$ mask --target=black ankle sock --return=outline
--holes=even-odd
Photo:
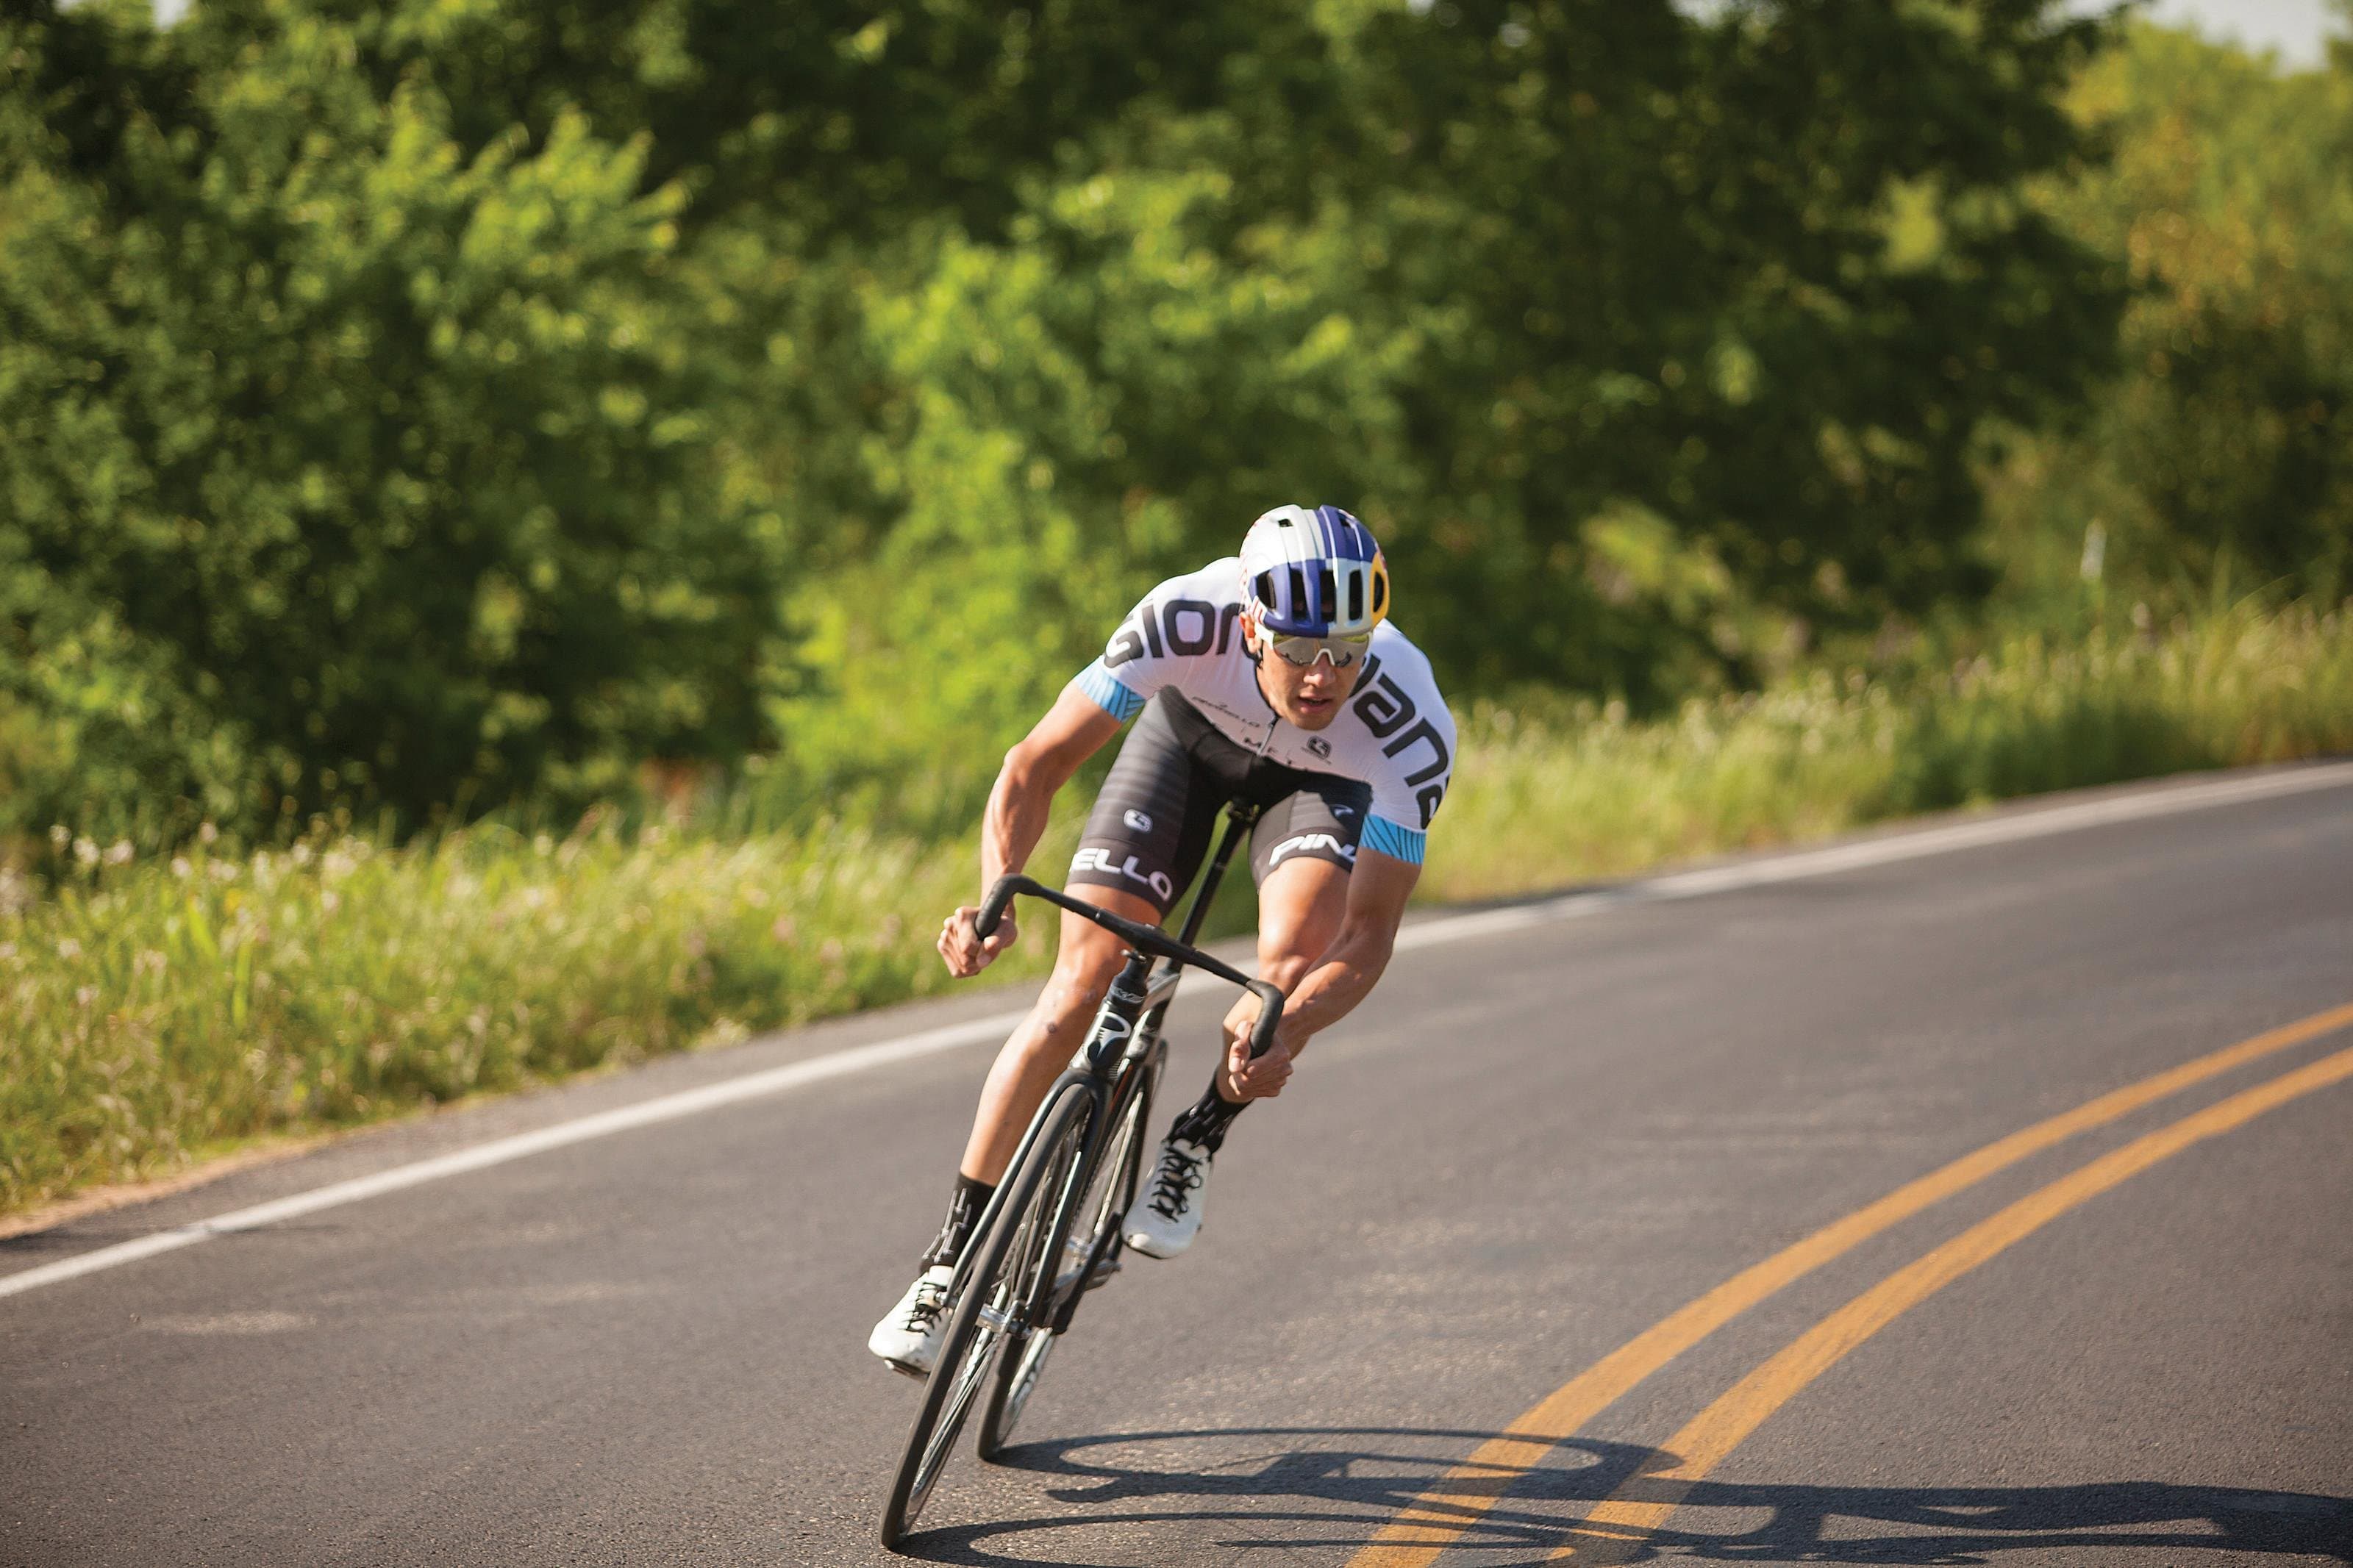
[[[922,1267],[927,1268],[943,1264],[953,1265],[958,1262],[987,1203],[996,1189],[995,1184],[980,1182],[958,1173],[941,1231],[922,1258]]]
[[[1170,1130],[1169,1137],[1195,1144],[1214,1153],[1220,1149],[1228,1130],[1249,1103],[1226,1101],[1219,1094],[1214,1080],[1198,1101],[1177,1116]]]

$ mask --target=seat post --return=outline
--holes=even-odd
[[[1190,904],[1178,939],[1187,944],[1193,945],[1226,868],[1240,841],[1254,826],[1259,811],[1255,805],[1229,805],[1223,835]]]

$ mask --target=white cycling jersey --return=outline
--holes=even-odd
[[[1385,621],[1374,631],[1365,667],[1349,699],[1325,730],[1307,732],[1282,719],[1266,700],[1237,625],[1244,599],[1239,557],[1228,557],[1153,588],[1123,622],[1102,656],[1073,679],[1073,684],[1123,722],[1162,689],[1173,689],[1220,732],[1237,743],[1284,765],[1362,781],[1372,787],[1372,806],[1360,840],[1364,847],[1418,865],[1423,859],[1427,830],[1446,792],[1454,755],[1456,731],[1425,657],[1394,625]]]

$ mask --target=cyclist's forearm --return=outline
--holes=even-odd
[[[981,851],[982,887],[984,891],[1004,874],[1023,870],[1048,825],[1052,799],[1061,781],[1044,777],[1035,765],[1023,765],[1009,756],[992,790],[984,819]]]
[[[1353,933],[1345,927],[1332,948],[1288,994],[1279,1036],[1294,1055],[1311,1037],[1339,1022],[1358,1005],[1379,980],[1393,949],[1391,935],[1368,930]]]

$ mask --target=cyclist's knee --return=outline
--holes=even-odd
[[[1115,938],[1090,928],[1086,935],[1064,942],[1040,999],[1039,1009],[1050,1031],[1082,1026],[1090,1019],[1124,961],[1124,950]]]
[[[1301,857],[1279,865],[1261,887],[1258,951],[1261,973],[1272,979],[1277,969],[1293,969],[1314,963],[1335,938],[1345,915],[1347,869],[1326,861]]]

